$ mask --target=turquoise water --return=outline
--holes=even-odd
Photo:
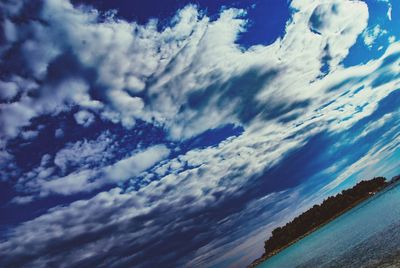
[[[286,268],[299,267],[303,268],[324,267],[400,267],[400,185],[399,183],[373,197],[301,240],[259,265],[258,268]]]

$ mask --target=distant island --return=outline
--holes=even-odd
[[[315,205],[311,208],[295,218],[284,226],[274,229],[269,239],[264,242],[265,253],[259,258],[247,267],[249,268],[253,268],[309,234],[336,218],[345,212],[349,210],[376,193],[382,190],[388,186],[400,180],[400,176],[396,176],[391,181],[387,181],[385,177],[377,177],[373,179],[361,181],[351,188],[343,191],[335,196],[328,197],[319,205]]]

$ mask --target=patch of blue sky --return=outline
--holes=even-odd
[[[309,181],[314,175],[323,171],[336,161],[335,159],[329,159],[329,148],[335,142],[334,138],[329,136],[326,132],[323,132],[310,137],[307,141],[305,145],[297,149],[287,152],[284,158],[275,166],[270,169],[266,170],[262,176],[251,183],[248,187],[256,187],[254,195],[265,196],[270,193],[286,190],[297,187]]]
[[[333,134],[325,133],[321,133],[309,140],[307,144],[297,152],[290,155],[278,165],[278,172],[273,174],[275,177],[280,178],[282,189],[294,187],[303,184],[307,191],[311,194],[316,192],[324,186],[330,183],[339,177],[344,170],[361,159],[370,152],[371,148],[378,144],[385,145],[396,138],[398,130],[393,131],[393,127],[396,127],[396,118],[384,117],[398,111],[398,104],[400,101],[400,89],[393,92],[385,98],[379,102],[378,108],[369,116],[365,117],[348,130]],[[398,148],[394,153],[390,154],[387,159],[382,159],[378,164],[372,163],[376,168],[376,172],[372,173],[367,173],[362,170],[356,170],[351,174],[340,184],[326,192],[327,195],[335,194],[346,188],[350,187],[362,179],[371,179],[371,176],[386,176],[389,178],[398,174],[399,170],[398,159],[397,157],[400,153]],[[382,124],[373,125],[379,120],[384,120]],[[365,132],[369,125],[374,127]],[[281,184],[276,182],[277,185]]]
[[[242,34],[241,35],[238,41],[239,44],[247,48],[253,45],[267,45],[273,43],[278,38],[282,37],[285,33],[285,27],[291,16],[291,12],[289,5],[289,1],[285,0],[265,0],[261,1],[255,1],[252,7],[248,9],[247,16],[249,20],[247,31]]]
[[[396,119],[389,117],[386,120],[385,116],[398,111],[398,104],[400,100],[400,91],[398,90],[392,93],[381,101],[380,101],[378,109],[369,116],[362,119],[350,129],[342,133],[336,134],[333,137],[338,143],[331,152],[332,155],[337,157],[329,159],[326,155],[322,157],[333,165],[340,164],[336,169],[335,173],[330,174],[329,179],[333,181],[343,170],[359,160],[369,152],[371,148],[379,143],[383,146],[389,143],[396,138],[398,131],[391,131],[396,125]],[[396,153],[389,154],[388,159],[381,159],[377,164],[372,162],[376,169],[374,173],[367,173],[357,170],[353,173],[334,189],[333,188],[329,194],[335,193],[341,190],[349,187],[358,181],[364,179],[371,179],[370,176],[386,176],[390,178],[398,173],[398,157],[395,161],[395,154],[399,154],[398,149]],[[373,126],[379,120],[385,120],[379,124],[365,132],[369,126]],[[383,166],[386,168],[379,170],[379,168]],[[324,183],[330,182],[325,180]]]
[[[363,1],[367,3],[369,11],[369,16],[368,27],[363,34],[359,36],[355,45],[350,49],[349,54],[343,62],[344,66],[347,67],[364,64],[371,60],[377,59],[381,57],[392,41],[400,39],[400,29],[399,25],[400,21],[400,1],[368,0]]]
[[[373,112],[370,116],[364,118],[355,124],[349,132],[348,131],[349,135],[355,135],[360,134],[367,124],[371,122],[375,122],[387,114],[396,111],[398,111],[398,105],[400,102],[400,89],[394,91],[386,97],[379,102],[379,105],[377,110]]]
[[[360,180],[360,178],[359,178],[362,172],[362,170],[358,170],[352,174],[342,183],[338,186],[331,190],[327,195],[333,195],[338,193],[342,191],[343,190],[350,188]],[[371,178],[365,178],[366,180],[369,179],[373,179]]]
[[[382,169],[385,173],[388,178],[392,178],[399,175],[400,173],[400,167],[399,163],[400,155],[400,148],[397,148],[395,151],[389,158],[385,159],[385,163],[382,163]]]
[[[377,130],[376,130],[374,134],[355,143],[340,143],[340,140],[345,138],[344,135],[339,135],[329,138],[331,139],[325,138],[331,145],[337,145],[328,150],[323,149],[318,153],[312,161],[316,163],[309,177],[304,177],[302,184],[308,193],[306,196],[317,192],[326,185],[332,182],[336,179],[350,166],[358,161],[367,154],[372,147],[379,141],[381,137],[389,127],[385,126]],[[350,187],[361,180],[368,180],[375,176],[385,176],[389,178],[399,173],[398,158],[396,160],[396,154],[399,155],[399,149],[397,152],[391,155],[389,159],[384,159],[377,164],[373,164],[376,168],[374,173],[369,173],[362,169],[360,170],[355,170],[339,184],[335,187],[329,189],[324,194],[328,196],[336,194],[342,190]],[[302,166],[297,168],[301,170]],[[353,149],[357,147],[357,151]]]
[[[326,132],[322,132],[309,138],[306,144],[300,148],[287,152],[285,157],[274,167],[265,171],[262,175],[257,178],[252,178],[245,187],[254,199],[262,197],[274,192],[278,192],[301,187],[304,189],[304,197],[314,193],[337,178],[341,173],[345,169],[360,159],[381,139],[381,135],[388,129],[383,128],[375,135],[371,135],[357,141],[352,140],[348,140],[348,132],[332,134]],[[331,192],[336,193],[340,188],[334,188]],[[357,132],[362,130],[355,129],[350,131]]]
[[[356,170],[339,185],[334,189],[327,194],[330,195],[340,192],[342,190],[347,189],[351,187],[359,181],[364,180],[371,179],[372,177],[383,176],[390,180],[392,178],[400,174],[400,165],[397,163],[400,158],[400,148],[398,148],[386,158],[380,159],[372,164],[368,167],[364,169]],[[374,173],[370,173],[372,169]]]

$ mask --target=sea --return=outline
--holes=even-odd
[[[257,266],[257,268],[300,268],[327,267],[342,268],[346,267],[357,268],[365,267],[372,268],[382,267],[389,268],[396,268],[400,267],[400,182],[390,186],[314,232]]]

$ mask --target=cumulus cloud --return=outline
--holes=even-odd
[[[64,135],[64,131],[60,128],[56,130],[54,134],[56,138],[62,138]]]
[[[82,167],[89,166],[98,165],[105,162],[113,157],[110,151],[112,148],[112,144],[114,141],[112,136],[109,132],[105,132],[100,135],[97,139],[88,141],[89,140],[83,140],[75,142],[77,143],[68,144],[62,149],[58,151],[54,158],[54,164],[62,170],[65,171],[70,168],[74,167]]]
[[[369,31],[364,32],[364,43],[370,48],[372,47],[375,42],[376,39],[381,36],[387,34],[387,31],[382,29],[381,29],[380,25],[376,25],[373,29],[367,30]]]
[[[118,162],[104,169],[105,176],[111,180],[118,181],[124,181],[130,178],[137,176],[140,172],[145,170],[153,166],[161,160],[165,158],[169,155],[169,149],[166,147],[161,145],[148,148],[144,152],[140,152]]]
[[[2,100],[10,100],[16,96],[18,92],[18,86],[13,82],[6,82],[0,81],[0,96]]]
[[[86,141],[75,143],[58,152],[53,161],[55,166],[51,164],[51,157],[48,155],[43,158],[40,167],[39,167],[20,178],[18,187],[24,189],[25,192],[38,192],[40,197],[44,197],[51,194],[71,195],[82,192],[90,192],[106,185],[121,183],[129,179],[135,179],[142,172],[158,163],[169,155],[169,149],[163,145],[159,145],[147,148],[143,151],[135,152],[130,156],[111,164],[107,164],[113,156],[111,151],[110,144],[113,140],[108,137],[102,135],[95,141],[88,142]],[[60,168],[62,172],[66,176],[60,176],[55,173],[56,168]]]
[[[80,111],[75,114],[74,113],[74,117],[77,123],[86,127],[90,126],[95,120],[95,118],[93,114],[87,111],[83,110],[81,111]]]
[[[281,88],[293,87],[277,77],[286,76],[305,76],[301,80],[305,82],[319,76],[319,56],[328,53],[334,60],[329,64],[336,67],[365,26],[368,15],[365,4],[349,1],[331,4],[317,5],[313,3],[304,6],[315,6],[314,11],[302,8],[292,17],[296,23],[289,24],[285,38],[268,47],[258,47],[244,52],[234,43],[246,23],[243,10],[228,9],[222,12],[219,19],[211,21],[192,5],[181,10],[167,27],[159,32],[153,21],[143,26],[109,17],[103,22],[99,22],[99,13],[95,10],[87,11],[76,9],[67,1],[44,1],[40,13],[32,15],[30,24],[13,25],[22,33],[17,40],[23,44],[18,48],[27,61],[25,69],[11,69],[17,74],[27,71],[30,79],[43,81],[35,90],[43,96],[39,99],[24,94],[19,101],[5,106],[3,119],[19,123],[7,124],[7,136],[14,137],[20,127],[28,125],[31,118],[48,113],[55,113],[68,109],[70,104],[96,108],[103,118],[122,123],[129,128],[134,126],[136,118],[166,126],[172,138],[189,137],[228,122],[248,123],[247,113],[252,116],[262,112],[267,117],[273,112],[262,108],[284,100],[288,106],[300,103],[309,96],[302,97],[291,90],[275,92],[276,84]],[[322,34],[318,38],[305,28],[310,15],[312,21],[318,18],[322,22],[312,28],[319,28]],[[309,38],[314,47],[307,47],[311,56],[306,55],[300,60],[295,51],[306,49],[302,38]],[[5,55],[19,63],[18,53],[5,47]],[[18,114],[13,106],[21,107],[26,112],[18,116],[19,120],[8,119]],[[261,81],[257,84],[247,86],[248,82],[257,79]],[[254,107],[252,111],[241,111],[243,106]],[[353,20],[353,10],[357,11],[357,21]],[[293,6],[302,5],[301,1],[294,1]],[[296,36],[298,32],[306,33],[304,37]],[[310,70],[299,71],[307,65]],[[233,99],[229,102],[224,102],[227,97]],[[50,97],[54,105],[48,105]],[[40,16],[40,20],[35,20],[35,16]],[[276,98],[277,93],[283,97]]]

